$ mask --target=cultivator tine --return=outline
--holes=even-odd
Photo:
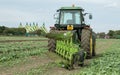
[[[67,65],[72,66],[73,64],[73,54],[78,51],[78,48],[74,47],[72,39],[72,36],[70,39],[64,40],[57,40],[56,48],[55,52],[56,50],[56,54],[57,53],[61,56],[68,62]]]

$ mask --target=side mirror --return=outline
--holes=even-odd
[[[59,19],[59,13],[55,13],[54,15],[54,19]]]
[[[92,19],[93,18],[91,14],[89,14],[89,19]]]
[[[57,10],[58,13],[60,10]]]
[[[85,15],[89,14],[89,19],[92,19],[93,18],[91,13],[86,13],[82,15],[87,16]]]

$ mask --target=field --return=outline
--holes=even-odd
[[[97,39],[97,47],[96,45],[97,56],[92,59],[87,59],[85,62],[85,66],[83,67],[79,67],[71,71],[65,69],[60,66],[59,63],[62,58],[60,58],[57,54],[49,52],[48,53],[47,44],[48,43],[47,41],[48,39],[41,37],[2,37],[1,35],[0,40],[0,75],[120,75],[120,40],[116,39]]]

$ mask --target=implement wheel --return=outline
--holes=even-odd
[[[81,46],[83,49],[84,50],[85,50],[87,54],[87,58],[91,58],[92,57],[93,49],[93,41],[92,34],[92,30],[88,29],[82,29],[81,40]]]
[[[81,68],[84,64],[84,60],[86,56],[86,53],[82,50],[78,52],[76,52],[73,56],[73,64],[76,65],[81,66]]]
[[[48,42],[48,50],[54,52],[55,52],[56,46],[56,41],[53,39],[49,39]]]

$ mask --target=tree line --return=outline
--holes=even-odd
[[[103,38],[110,39],[108,38],[115,39],[120,39],[120,30],[109,30],[109,32],[107,34],[104,32],[97,33],[97,37],[99,38]]]
[[[23,36],[27,35],[25,36],[32,35],[36,35],[40,36],[41,34],[41,30],[37,30],[33,32],[26,33],[26,29],[24,28],[11,28],[3,26],[0,26],[0,35],[4,35],[11,36],[13,35],[18,36]]]
[[[28,33],[25,28],[11,28],[3,26],[0,26],[0,35],[4,35],[11,36],[13,35],[18,36],[31,36],[32,35],[33,36],[38,35],[39,36],[44,35],[40,29],[33,31]],[[116,39],[120,39],[120,30],[114,30],[116,31],[112,30],[109,30],[109,32],[107,34],[104,32],[97,33],[97,38],[102,38],[111,39],[109,38]]]

